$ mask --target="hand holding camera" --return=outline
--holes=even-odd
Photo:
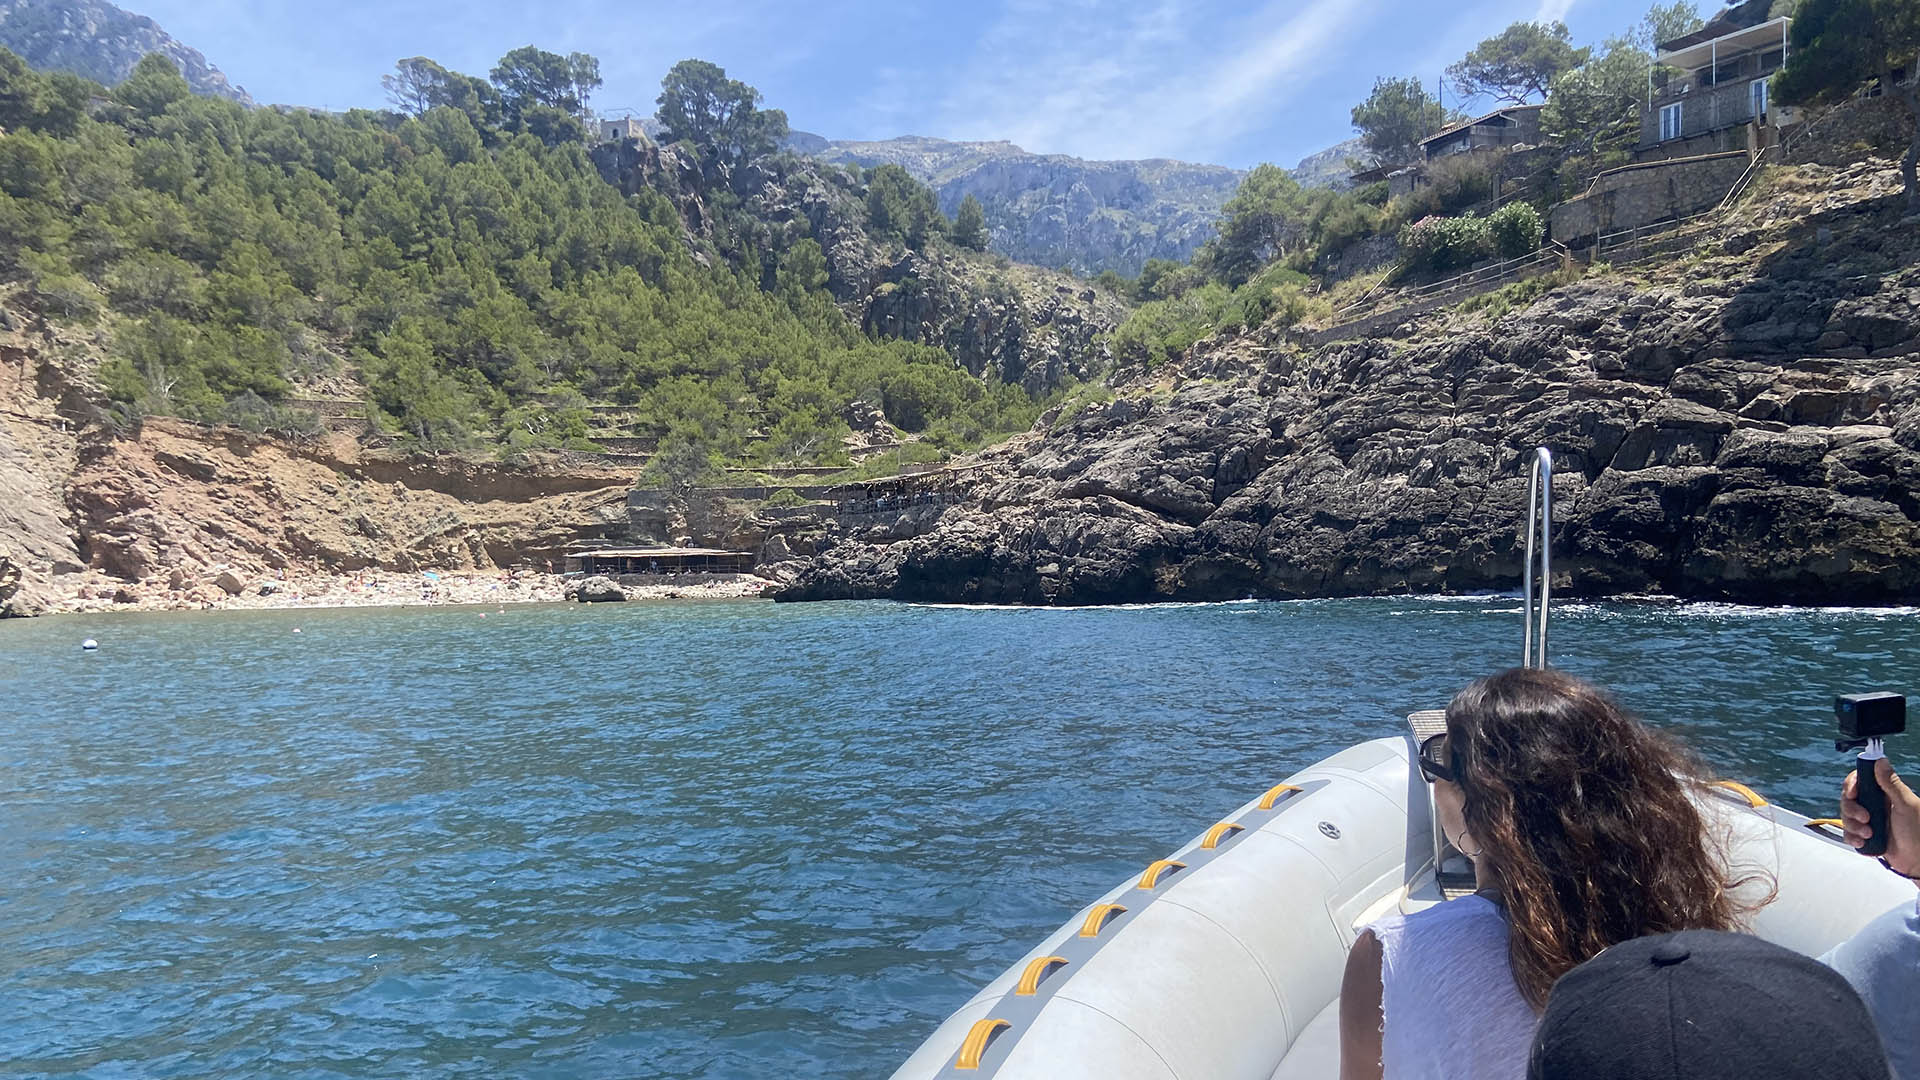
[[[1881,758],[1874,762],[1877,786],[1885,795],[1887,804],[1885,862],[1895,871],[1911,878],[1920,879],[1920,798],[1895,772],[1887,759]],[[1841,812],[1846,840],[1857,849],[1866,845],[1873,834],[1869,826],[1869,811],[1856,799],[1858,773],[1849,773],[1843,785]]]
[[[1905,700],[1899,695],[1884,693],[1842,696],[1835,701],[1841,738],[1835,742],[1838,749],[1862,749],[1856,768],[1843,783],[1841,813],[1846,840],[1863,854],[1880,856],[1885,864],[1901,875],[1920,880],[1920,797],[1900,779],[1885,756],[1881,739],[1905,730]]]

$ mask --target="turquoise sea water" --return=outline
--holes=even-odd
[[[1288,773],[1356,740],[1398,732],[1400,716],[1519,656],[1519,603],[1496,597],[1043,610],[744,603],[441,609],[68,617],[0,624],[0,1074],[122,1076],[884,1076],[954,1007],[1082,904]],[[1846,761],[1831,750],[1831,694],[1852,689],[1910,689],[1920,621],[1913,613],[1584,605],[1561,609],[1552,628],[1556,664],[1614,685],[1633,706],[1687,736],[1727,773],[1802,811],[1827,808]]]

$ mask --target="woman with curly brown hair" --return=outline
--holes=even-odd
[[[1478,889],[1473,895],[1374,923],[1361,933],[1349,957],[1341,994],[1342,1080],[1448,1080],[1524,1078],[1531,1036],[1555,979],[1613,944],[1651,934],[1690,929],[1733,929],[1742,911],[1697,801],[1707,777],[1699,761],[1675,741],[1641,723],[1600,688],[1551,669],[1514,669],[1477,681],[1455,696],[1447,709],[1447,730],[1419,747],[1419,767],[1432,785],[1440,823],[1451,844],[1473,862]]]

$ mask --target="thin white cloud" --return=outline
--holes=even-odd
[[[1193,0],[1159,0],[1118,16],[1090,0],[1014,0],[983,36],[973,60],[935,111],[945,136],[1009,139],[1030,150],[1102,158],[1162,156],[1204,160],[1218,156],[1238,136],[1271,124],[1276,113],[1289,108],[1288,91],[1310,74],[1335,61],[1341,37],[1358,37],[1378,0],[1309,0],[1307,4],[1269,3],[1241,20],[1231,20]]]
[[[1578,0],[1540,0],[1533,17],[1532,22],[1543,22],[1564,21],[1567,15],[1575,5]]]

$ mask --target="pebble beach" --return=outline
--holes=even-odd
[[[60,579],[73,582],[49,608],[47,614],[140,611],[243,610],[451,605],[492,605],[562,602],[567,578],[560,575],[526,571],[474,570],[405,572],[363,571],[350,574],[269,576],[255,580],[231,579],[224,587],[215,575],[183,582],[178,589],[165,581],[128,583],[93,572]],[[655,582],[623,586],[629,600],[754,599],[775,583],[749,575],[686,575]]]

